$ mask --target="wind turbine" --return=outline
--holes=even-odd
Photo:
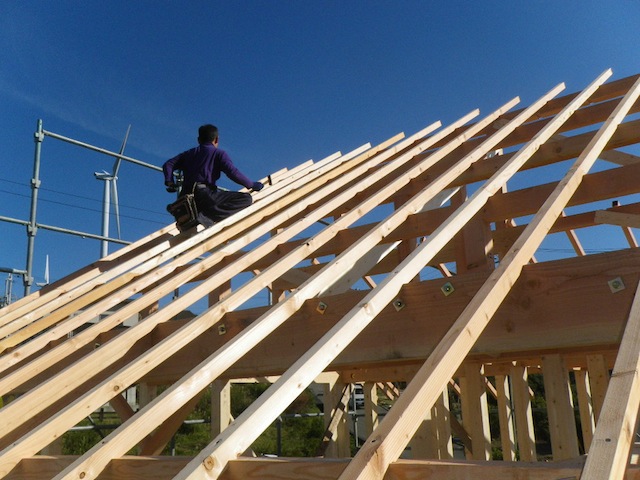
[[[102,229],[102,237],[109,237],[109,223],[111,196],[113,196],[113,201],[115,212],[118,239],[120,239],[120,230],[119,209],[117,187],[117,177],[121,162],[121,157],[117,157],[114,164],[112,174],[103,170],[102,172],[93,172],[96,179],[104,181],[103,202]],[[101,240],[101,251],[100,258],[104,257],[108,255],[108,240]],[[131,125],[129,125],[126,132],[119,154],[123,155],[126,144],[128,138]]]

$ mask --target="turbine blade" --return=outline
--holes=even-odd
[[[129,125],[126,132],[124,139],[119,152],[121,156],[124,152],[130,131],[131,125]],[[120,166],[122,159],[119,157],[117,157],[113,168],[113,173],[112,173],[114,177],[117,177]]]
[[[49,256],[47,253],[46,257],[45,266],[45,272],[44,277],[45,285],[49,284],[50,280],[49,273]]]
[[[114,206],[115,212],[116,224],[118,239],[121,239],[120,221],[119,216],[119,204],[117,186],[117,177],[114,176],[112,180],[112,199]]]

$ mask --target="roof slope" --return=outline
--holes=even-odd
[[[638,158],[615,149],[640,142],[640,127],[632,115],[640,109],[638,76],[606,83],[612,72],[607,70],[580,92],[563,96],[564,84],[557,85],[526,108],[517,109],[517,97],[484,117],[476,110],[443,127],[438,121],[405,139],[403,135],[271,175],[251,207],[210,228],[181,234],[171,225],[23,299],[0,310],[0,395],[22,394],[0,409],[0,475],[9,478],[142,478],[250,478],[301,478],[313,471],[314,478],[426,478],[463,478],[460,467],[482,469],[477,475],[517,476],[516,468],[543,468],[530,466],[410,462],[398,460],[430,410],[457,375],[466,378],[464,388],[472,393],[471,378],[487,378],[492,356],[510,367],[532,367],[522,359],[530,356],[545,373],[547,395],[562,394],[563,378],[594,350],[620,352],[613,372],[637,371],[639,308],[633,294],[640,270],[632,227],[640,227],[640,204],[601,206],[640,192]],[[411,380],[352,460],[332,462],[320,459],[293,461],[237,460],[307,386],[328,370],[362,381]],[[166,444],[200,395],[215,380],[277,374],[272,386],[193,459],[149,459]],[[640,399],[635,381],[626,383],[613,375],[593,440],[582,478],[605,478],[626,470],[632,438],[622,432],[634,425]],[[589,277],[610,277],[607,290],[582,301],[591,308],[581,316],[575,295],[569,307],[551,309],[569,325],[593,323],[591,332],[613,332],[611,338],[581,338],[561,332],[559,322],[543,323],[542,340],[533,331],[515,343],[488,327],[506,317],[512,331],[532,304],[550,306],[553,291],[536,297],[534,289],[564,267],[569,273],[585,269],[581,278],[572,278],[568,288],[586,289]],[[107,401],[119,412],[124,424],[81,457],[50,460],[35,455]],[[615,256],[587,255],[574,230],[607,223],[621,229],[630,248]],[[559,407],[549,411],[555,460],[579,458],[575,426],[562,417],[567,411]],[[536,252],[548,237],[559,232],[567,236],[574,249],[570,265],[535,263]],[[120,395],[130,386],[147,382],[169,384],[169,389],[135,413]],[[469,449],[475,459],[486,458],[486,425],[463,414]],[[192,319],[177,320],[178,316],[204,298],[210,306]],[[583,464],[547,467],[550,476],[579,471]],[[375,335],[391,320],[408,323],[405,330]],[[496,372],[496,389],[503,394],[497,378],[517,382],[517,373]],[[617,293],[616,306],[603,315],[597,308]],[[138,314],[143,319],[130,329],[119,328],[124,321]],[[608,161],[611,168],[589,174],[595,162]],[[124,455],[137,445],[143,455],[136,461]],[[521,459],[526,459],[527,439],[518,438]],[[581,360],[567,360],[570,351],[583,351]],[[261,307],[266,288],[274,304]],[[583,211],[566,216],[566,208],[580,205]],[[526,188],[506,191],[520,181]]]

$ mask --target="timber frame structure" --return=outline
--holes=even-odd
[[[443,127],[438,121],[407,138],[400,134],[384,142],[272,174],[251,207],[207,229],[180,233],[172,224],[0,310],[0,392],[6,403],[0,411],[0,477],[10,479],[344,479],[640,479],[633,446],[640,393],[638,366],[640,354],[640,253],[632,228],[640,228],[640,203],[620,202],[640,194],[640,158],[618,149],[640,143],[640,75],[612,81],[609,69],[577,93],[566,95],[562,83],[523,109],[516,97],[485,117],[474,111]],[[311,458],[254,458],[244,455],[254,441],[312,382],[324,383],[328,448],[323,456]],[[211,442],[194,458],[158,456],[206,389],[214,391]],[[123,423],[81,457],[50,454],[57,440],[81,420],[109,402]],[[352,459],[340,406],[355,381],[364,385],[367,439]],[[543,377],[552,451],[552,461],[538,462],[528,375],[535,373]],[[228,413],[228,385],[236,379],[273,377],[273,384],[233,422]],[[617,233],[627,242],[622,249],[590,255],[581,245],[578,230]],[[574,250],[564,258],[537,262],[536,253],[550,236],[567,236]],[[383,418],[378,417],[377,397],[393,382],[402,382],[402,391],[389,387],[396,400]],[[489,431],[487,392],[496,395],[500,432]],[[179,314],[204,298],[210,307],[192,319],[181,319]],[[139,389],[140,408],[135,412],[121,394],[133,385]],[[462,402],[461,419],[450,414],[449,396],[455,394]],[[453,459],[452,437],[464,442],[466,459]],[[503,461],[491,461],[491,440],[500,441]],[[271,294],[270,306],[254,306],[266,290]],[[135,314],[141,319],[134,327],[122,328],[120,324]],[[513,188],[518,178],[527,178],[526,188]],[[154,397],[156,386],[168,386]]]

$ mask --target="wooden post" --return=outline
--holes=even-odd
[[[324,399],[325,427],[328,428],[332,422],[332,419],[336,419],[333,426],[330,430],[330,439],[324,452],[324,456],[330,458],[346,458],[351,456],[350,447],[350,439],[348,419],[348,404],[352,388],[337,378],[334,382],[324,384]],[[348,390],[348,394],[343,397],[343,391]]]
[[[588,376],[586,370],[581,369],[574,371],[580,416],[580,421],[583,440],[584,453],[588,453],[592,440],[595,427],[594,416]]]
[[[487,460],[491,459],[491,439],[489,426],[488,409],[485,380],[482,364],[473,362],[465,362],[464,367],[464,377],[460,379],[462,410],[462,423],[472,440],[472,458],[475,460]]]
[[[596,426],[602,409],[609,382],[609,369],[603,355],[599,354],[595,355],[587,355],[587,365],[589,382],[591,389],[591,396],[594,413],[594,418]]]
[[[512,403],[509,377],[504,375],[496,375],[495,378],[497,397],[497,404],[499,420],[501,447],[504,461],[515,461],[516,453],[516,444],[515,440]]]
[[[363,384],[364,400],[364,410],[365,414],[364,417],[365,431],[367,438],[374,431],[378,424],[378,400],[377,383],[373,382],[366,382]]]
[[[494,263],[490,253],[492,250],[492,236],[488,222],[484,221],[482,215],[482,211],[470,219],[467,223],[456,237],[456,265],[458,274],[479,268],[491,270],[494,269]],[[461,205],[467,200],[467,192],[466,187],[461,189],[453,196],[452,203],[455,205]]]
[[[559,354],[543,356],[543,374],[548,417],[553,457],[555,461],[579,457],[579,452],[575,419],[569,381],[568,371],[562,358]]]
[[[213,439],[219,434],[230,424],[233,419],[231,413],[231,382],[227,380],[219,380],[214,381],[211,385],[211,434]]]
[[[513,399],[515,408],[516,430],[516,435],[520,459],[520,461],[533,462],[537,461],[536,446],[532,412],[531,397],[529,391],[527,368],[519,365],[515,365],[510,368],[511,373],[510,375],[513,391]]]
[[[410,444],[411,450],[411,457],[414,459],[448,459],[453,458],[453,448],[449,406],[448,391],[445,389],[433,407],[426,414],[425,418],[411,440]]]

